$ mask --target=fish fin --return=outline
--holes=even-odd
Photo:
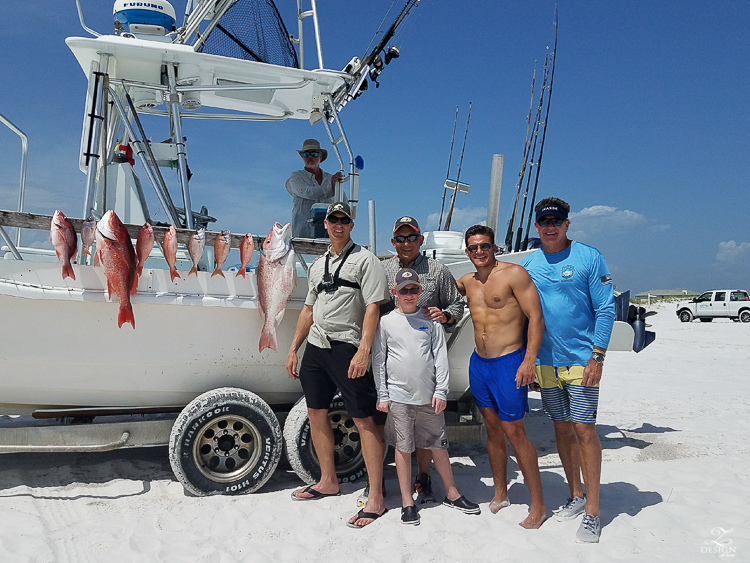
[[[283,319],[285,312],[285,308],[284,306],[277,314],[275,318],[275,323],[277,327],[280,324]]]
[[[91,253],[88,248],[84,246],[82,252],[82,256],[87,255],[91,256]]]
[[[118,317],[118,328],[121,328],[124,323],[130,323],[135,330],[135,322],[132,307],[130,304],[120,307]]]
[[[134,282],[130,292],[130,295],[135,295],[137,292],[139,276],[137,274],[134,278]]]
[[[174,281],[175,277],[176,278],[182,279],[177,270],[175,269],[177,268],[170,268],[170,273],[171,281]]]
[[[197,267],[198,266],[194,265],[189,272],[188,277],[193,274],[195,274],[197,278],[197,272],[198,272]]]
[[[74,271],[71,264],[67,263],[69,264],[63,264],[62,271],[62,277],[64,280],[67,276],[75,280],[75,276]]]
[[[109,278],[107,278],[107,286],[108,296],[108,300],[111,301],[112,297],[114,294]]]
[[[97,266],[100,261],[100,251],[101,250],[97,249],[94,254],[93,259],[93,266]]]
[[[136,279],[142,276],[143,266],[143,264],[141,263],[137,265],[136,271],[135,273]]]
[[[223,272],[220,268],[221,267],[217,267],[214,271],[211,276],[212,277],[216,275],[221,275],[222,277],[226,277],[225,276]]]
[[[269,348],[276,352],[276,335],[274,330],[273,332],[269,331],[270,332],[263,331],[259,343],[259,350],[261,353],[264,349]]]
[[[243,266],[236,274],[235,278],[236,277],[242,276],[244,279],[245,275],[245,269]]]

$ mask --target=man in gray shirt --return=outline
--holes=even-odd
[[[410,268],[416,271],[421,281],[422,290],[417,303],[427,318],[441,323],[446,332],[451,333],[464,314],[465,304],[458,290],[455,279],[446,266],[435,259],[424,256],[419,252],[424,240],[417,220],[409,216],[403,216],[394,223],[392,243],[398,255],[383,262],[390,288],[394,289],[394,278],[399,268]],[[430,468],[432,460],[432,450],[417,448],[416,453],[418,469],[414,485],[418,495],[418,503],[434,502],[435,498],[431,487]]]
[[[381,439],[372,417],[376,412],[377,395],[372,374],[368,369],[369,355],[379,318],[379,305],[388,298],[388,288],[383,266],[374,255],[351,240],[351,231],[354,225],[348,204],[340,202],[329,205],[324,225],[331,241],[329,249],[311,265],[308,274],[309,290],[288,355],[286,366],[289,377],[300,380],[307,403],[313,441],[321,469],[321,480],[313,485],[293,492],[293,500],[304,501],[340,494],[334,459],[334,436],[328,417],[328,407],[337,390],[341,392],[349,413],[359,430],[365,463],[373,484],[367,505],[347,522],[350,527],[359,529],[371,523],[385,513],[381,486],[383,450]],[[298,371],[297,351],[307,337],[308,343]]]

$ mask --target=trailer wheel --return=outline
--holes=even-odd
[[[685,310],[680,311],[679,316],[679,318],[681,322],[690,322],[693,320],[693,316],[691,312],[690,311],[685,309]]]
[[[197,496],[216,494],[243,494],[256,491],[269,479],[278,465],[282,450],[281,428],[273,411],[260,397],[248,391],[235,388],[220,388],[202,394],[185,407],[175,422],[170,436],[169,451],[170,461],[174,474],[186,490]]]
[[[366,469],[362,451],[359,432],[353,420],[348,414],[342,397],[338,393],[329,405],[328,417],[334,433],[334,456],[336,471],[339,483],[354,482],[366,476]],[[312,441],[306,402],[303,396],[295,405],[288,414],[284,427],[284,439],[289,463],[297,475],[308,484],[318,483],[321,476],[320,465]]]
[[[750,309],[745,309],[739,312],[739,321],[743,323],[750,323]]]

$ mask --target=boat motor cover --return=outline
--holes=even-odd
[[[130,25],[135,24],[157,26],[161,26],[167,31],[174,31],[176,19],[174,7],[165,0],[136,1],[132,0],[116,0],[113,9],[113,14],[116,21],[118,21],[126,32],[130,32]]]

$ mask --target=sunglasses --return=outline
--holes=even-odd
[[[318,157],[320,154],[320,152],[316,151],[304,151],[302,154],[303,157]]]
[[[554,226],[560,226],[564,223],[565,219],[557,218],[542,218],[536,222],[542,227],[547,227],[550,223]]]
[[[403,243],[407,241],[410,242],[414,242],[418,239],[420,235],[416,234],[411,234],[406,236],[398,235],[400,236],[395,236],[394,239],[397,243]]]
[[[333,224],[339,223],[339,222],[343,225],[347,225],[351,223],[351,218],[345,216],[341,217],[333,215],[332,215],[328,217],[327,218],[328,223]]]
[[[472,253],[475,253],[479,249],[486,251],[491,249],[493,245],[489,243],[483,243],[479,245],[469,245],[467,246],[467,250]]]
[[[402,288],[397,291],[401,295],[407,295],[409,294],[416,295],[420,292],[421,288],[422,287],[414,287],[410,288]]]

